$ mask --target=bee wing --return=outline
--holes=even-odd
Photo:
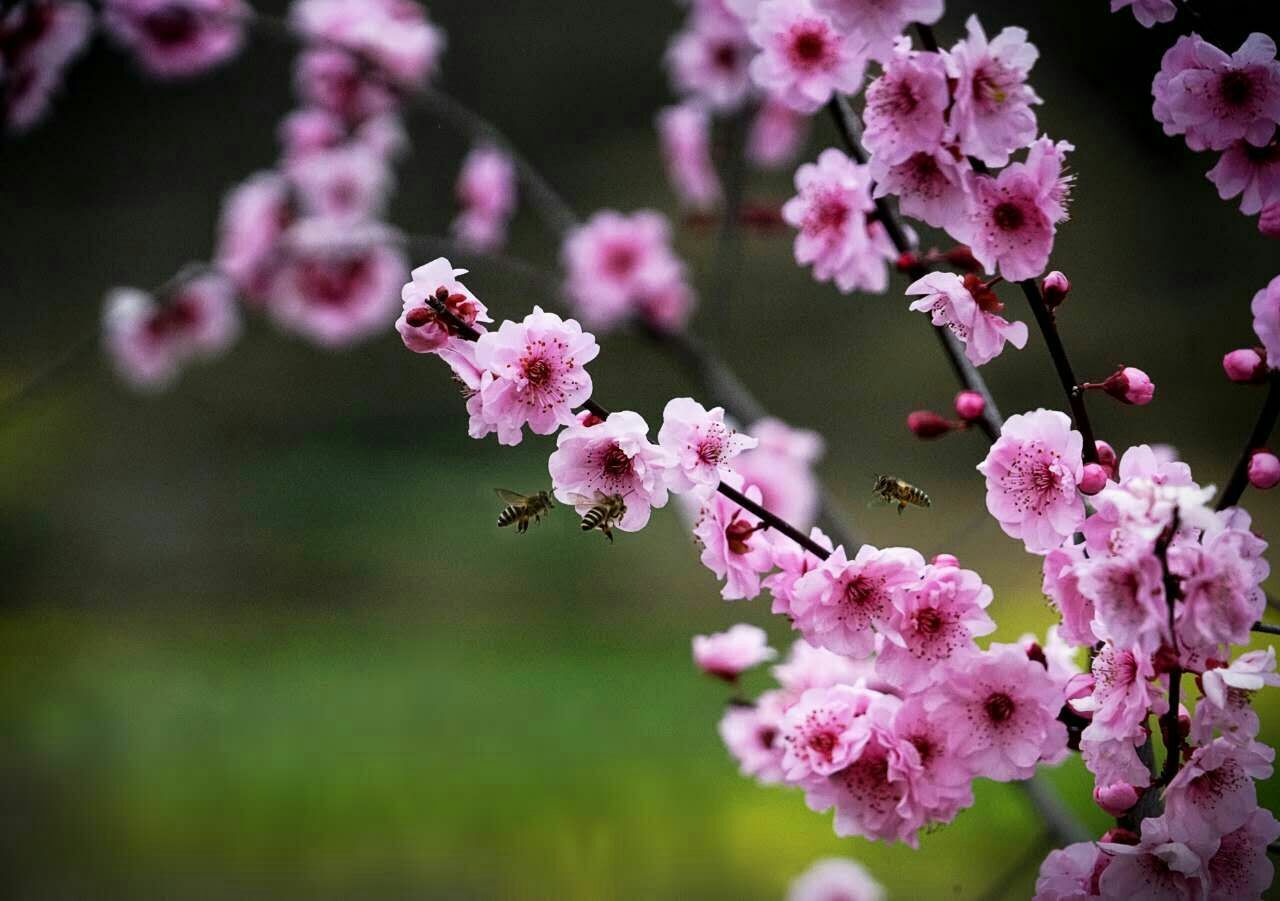
[[[525,495],[502,488],[495,488],[494,492],[501,500],[508,504],[523,504],[528,500]]]
[[[883,495],[878,495],[866,503],[867,509],[874,509],[874,508],[887,506],[896,503],[890,498]]]

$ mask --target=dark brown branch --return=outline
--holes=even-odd
[[[1019,283],[1027,299],[1045,341],[1071,409],[1075,426],[1083,438],[1083,458],[1086,463],[1098,463],[1096,442],[1084,399],[1084,394],[1074,374],[1058,331],[1054,316],[1045,303],[1039,286],[1034,279],[1028,279]]]
[[[1237,463],[1230,479],[1216,505],[1216,510],[1222,510],[1237,504],[1248,484],[1248,469],[1252,451],[1265,447],[1280,415],[1280,371],[1270,371],[1269,376],[1268,394],[1260,415]]]
[[[1183,673],[1180,663],[1174,665],[1168,673],[1169,681],[1168,708],[1161,721],[1162,730],[1166,753],[1159,780],[1160,785],[1167,786],[1177,774],[1181,761],[1182,738],[1179,717],[1181,681]],[[1154,554],[1160,563],[1168,613],[1169,638],[1173,643],[1176,658],[1180,653],[1175,628],[1176,603],[1181,593],[1181,581],[1170,570],[1168,562],[1168,549],[1179,528],[1180,514],[1176,507],[1171,521],[1158,538],[1154,548]]]
[[[1280,635],[1280,626],[1273,625],[1268,623],[1258,622],[1251,627],[1251,631],[1264,634]]]

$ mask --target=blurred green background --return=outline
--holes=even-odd
[[[0,417],[0,862],[12,898],[773,898],[816,857],[838,853],[861,859],[896,897],[975,897],[1042,838],[1017,789],[983,782],[975,807],[924,840],[922,853],[841,839],[792,792],[761,789],[739,777],[714,732],[725,691],[692,671],[688,636],[746,620],[767,626],[781,648],[791,639],[763,601],[725,605],[674,511],[610,548],[562,514],[522,538],[495,529],[493,487],[534,488],[545,483],[546,438],[508,449],[469,440],[456,391],[437,362],[406,353],[392,331],[347,353],[323,353],[256,320],[228,359],[190,371],[167,396],[130,395],[91,349]],[[949,44],[975,9],[991,31],[1024,24],[1044,54],[1035,71],[1042,129],[1075,142],[1076,200],[1053,259],[1076,286],[1060,320],[1079,375],[1098,379],[1120,362],[1144,366],[1159,384],[1155,404],[1140,410],[1094,400],[1095,426],[1111,443],[1173,442],[1203,482],[1224,482],[1263,398],[1222,378],[1221,353],[1252,341],[1247,303],[1280,269],[1280,253],[1202,177],[1214,161],[1164,137],[1149,115],[1149,81],[1175,31],[1145,31],[1101,1],[951,3],[939,34]],[[288,52],[256,41],[234,65],[191,83],[152,84],[101,43],[75,69],[50,121],[28,137],[0,145],[1,397],[93,331],[107,286],[159,283],[184,262],[207,255],[223,190],[275,158],[274,124],[290,106]],[[776,415],[826,435],[822,476],[873,542],[952,551],[994,585],[1001,640],[1050,624],[1036,565],[982,513],[978,434],[920,444],[902,426],[910,408],[947,409],[956,386],[920,315],[908,313],[898,280],[887,297],[841,296],[792,264],[789,234],[749,237],[730,314],[696,322]],[[579,209],[656,207],[676,213],[653,142],[652,116],[670,98],[658,60],[682,13],[666,1],[434,2],[430,14],[450,35],[441,86],[496,120]],[[418,115],[391,220],[412,232],[442,233],[452,213],[451,183],[466,141]],[[697,392],[688,375],[643,340],[616,335],[593,368],[599,399],[657,420],[668,396]],[[985,367],[1005,413],[1063,403],[1041,341]],[[870,472],[902,474],[932,492],[933,512],[865,511]],[[477,269],[468,283],[497,316],[518,316],[540,298],[506,273]],[[1273,4],[1221,3],[1220,33],[1235,43],[1250,29],[1278,33]],[[526,211],[513,233],[513,253],[552,266],[555,244]],[[1088,804],[1088,777],[1075,761],[1050,774],[1096,829],[1107,821]],[[707,288],[714,235],[684,231],[679,246]],[[1280,533],[1280,494],[1245,496],[1263,534]],[[751,177],[750,198],[779,201],[790,195],[788,174]],[[1265,739],[1280,740],[1280,698],[1266,699]],[[806,157],[835,139],[819,117]],[[1028,895],[1035,865],[1014,881],[1009,897]]]

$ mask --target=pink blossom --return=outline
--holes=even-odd
[[[1094,690],[1091,697],[1073,704],[1074,709],[1091,712],[1091,721],[1085,733],[1090,740],[1123,739],[1133,735],[1146,720],[1149,712],[1163,713],[1159,690],[1153,683],[1155,675],[1149,654],[1107,643],[1093,659]]]
[[[975,776],[973,770],[953,753],[954,739],[927,709],[921,695],[908,697],[894,715],[892,730],[898,739],[911,747],[912,752],[903,752],[904,763],[902,770],[908,780],[910,801],[925,821],[933,823],[950,822],[960,810],[973,805],[972,783]]]
[[[719,723],[718,731],[726,747],[738,763],[742,775],[755,778],[765,784],[778,784],[784,781],[782,766],[782,744],[779,737],[784,713],[783,694],[774,690],[761,695],[754,706],[730,705]]]
[[[507,226],[516,204],[516,175],[513,161],[507,153],[493,146],[480,146],[471,150],[463,161],[455,189],[462,210],[451,225],[451,230],[463,244],[472,249],[486,252],[498,249],[505,243]]]
[[[1241,195],[1241,211],[1247,215],[1257,214],[1264,208],[1280,202],[1280,142],[1272,141],[1260,147],[1238,140],[1224,151],[1217,164],[1207,174],[1218,190],[1220,196],[1224,201]]]
[[[1149,480],[1156,486],[1168,485],[1173,486],[1195,486],[1189,466],[1173,457],[1163,457],[1157,451],[1163,447],[1143,444],[1128,448],[1120,459],[1118,467],[1118,478],[1123,484],[1135,479]]]
[[[857,277],[858,256],[866,254],[869,237],[866,215],[875,208],[870,193],[871,184],[868,167],[856,163],[836,148],[829,148],[820,154],[816,163],[800,165],[795,176],[796,196],[787,201],[782,210],[783,219],[798,230],[794,246],[795,258],[800,265],[814,264],[814,277],[821,281],[835,280],[842,291],[849,291]]]
[[[1096,785],[1103,786],[1124,783],[1140,787],[1148,786],[1152,778],[1147,767],[1138,756],[1137,748],[1145,742],[1147,734],[1144,730],[1127,737],[1116,739],[1106,739],[1082,738],[1080,742],[1081,755],[1086,768],[1095,775]]]
[[[980,775],[1000,782],[1030,778],[1039,762],[1056,762],[1066,755],[1067,728],[1056,719],[1063,705],[1063,693],[1042,665],[1029,659],[1019,645],[993,643],[987,651],[959,657],[948,664],[945,677],[925,696],[925,706],[954,740],[954,752]]]
[[[758,487],[765,507],[798,528],[805,529],[813,526],[820,504],[820,487],[812,467],[823,454],[823,441],[817,433],[809,430],[792,428],[779,420],[767,418],[753,424],[747,432],[759,442],[755,448],[745,451],[732,461],[732,469],[742,475],[746,485]]]
[[[395,108],[397,101],[393,90],[383,81],[371,76],[359,59],[349,52],[322,44],[299,55],[295,64],[294,81],[297,93],[305,103],[325,109],[349,124],[361,123],[373,117],[384,115]]]
[[[861,87],[866,63],[866,42],[859,32],[844,34],[839,31],[828,16],[815,9],[811,0],[768,0],[759,7],[756,18],[749,29],[749,36],[761,50],[748,67],[752,79],[763,91],[801,113],[812,113],[829,101],[835,92],[854,93]]]
[[[785,901],[883,901],[885,894],[883,887],[860,865],[854,861],[840,858],[826,858],[818,861],[791,883]]]
[[[779,168],[794,158],[803,145],[808,132],[808,117],[792,109],[786,104],[772,97],[765,97],[754,118],[747,138],[746,153],[748,159],[758,167],[768,169]]]
[[[939,54],[912,52],[905,43],[896,48],[886,61],[883,74],[869,84],[866,93],[864,144],[869,152],[885,168],[903,163],[916,153],[932,153],[942,146],[946,123],[946,113],[950,103],[945,65]]]
[[[835,685],[827,688],[816,688],[805,692],[786,712],[780,737],[783,749],[783,768],[787,782],[805,784],[830,775],[845,767],[857,757],[867,739],[866,729],[854,729],[855,722],[866,713],[876,693],[847,685]]]
[[[1051,852],[1042,864],[1036,884],[1035,901],[1084,901],[1097,897],[1094,873],[1099,861],[1100,851],[1094,842],[1079,842]]]
[[[700,561],[718,577],[726,580],[720,595],[726,600],[751,599],[758,595],[761,588],[760,575],[772,569],[773,557],[769,540],[761,531],[764,527],[758,519],[718,492],[712,492],[704,503],[693,530],[695,537],[702,547]],[[747,487],[743,492],[748,499],[759,502],[760,494],[757,488]],[[729,472],[726,483],[742,490],[741,477]],[[675,456],[670,450],[666,451],[673,461]],[[673,463],[670,478],[677,470]]]
[[[103,325],[105,348],[117,373],[135,388],[143,390],[161,390],[173,382],[183,366],[195,359],[210,358],[224,352],[239,335],[240,325],[231,284],[220,275],[201,275],[184,282],[159,303],[149,293],[133,288],[117,288],[107,296]]]
[[[594,336],[582,330],[576,320],[565,320],[536,306],[522,322],[504,321],[497,330],[483,333],[476,343],[475,360],[483,375],[479,390],[479,418],[473,416],[469,434],[477,438],[496,431],[500,444],[513,445],[521,442],[524,424],[535,434],[550,435],[562,426],[575,426],[574,431],[590,431],[597,441],[605,440],[606,433],[622,437],[627,429],[641,428],[641,437],[629,439],[638,446],[648,428],[636,414],[625,414],[606,431],[580,429],[573,411],[591,397],[592,381],[585,368],[600,352]],[[559,483],[584,481],[601,475],[585,471],[595,462],[575,458],[573,452],[564,450],[566,431],[558,445],[561,449],[552,458],[562,457],[567,468],[580,467],[582,471],[561,474]],[[618,481],[627,481],[633,474],[631,443],[614,464]]]
[[[117,42],[137,54],[138,62],[151,74],[163,77],[177,77],[198,74],[225,61],[237,53],[242,43],[244,22],[251,12],[240,0],[103,0],[102,25]]]
[[[1201,67],[1198,58],[1198,48],[1205,43],[1195,32],[1191,34],[1180,36],[1170,49],[1164,53],[1159,70],[1153,80],[1152,90],[1153,100],[1153,117],[1161,124],[1166,135],[1171,136],[1186,134],[1188,143],[1193,150],[1206,150],[1203,140],[1197,137],[1193,129],[1189,134],[1186,128],[1175,123],[1171,103],[1174,92],[1171,86],[1175,78],[1187,72]]]
[[[868,661],[857,661],[810,644],[802,639],[798,639],[793,643],[785,661],[770,668],[771,672],[788,699],[788,706],[809,690],[829,688],[838,684],[853,685],[872,674]]]
[[[58,87],[65,67],[82,52],[93,26],[92,14],[87,4],[73,0],[34,0],[13,7],[0,17],[0,70],[3,74],[3,85],[0,89],[0,120],[11,132],[23,131],[35,124],[47,111],[52,95]]]
[[[866,225],[866,240],[854,249],[843,268],[836,275],[835,281],[838,288],[845,293],[860,291],[871,293],[884,293],[888,287],[890,267],[896,264],[900,254],[881,223],[873,221]],[[910,227],[903,225],[908,242],[915,243],[916,235]]]
[[[910,310],[930,313],[933,325],[948,327],[964,345],[966,357],[975,365],[983,365],[1000,354],[1007,342],[1020,349],[1025,346],[1028,336],[1027,325],[1021,322],[1009,322],[998,314],[1004,309],[993,292],[975,275],[961,277],[951,272],[933,272],[922,277],[907,288],[907,295],[925,295],[908,306]]]
[[[1157,23],[1173,21],[1177,11],[1177,7],[1173,0],[1111,0],[1111,12],[1116,12],[1126,7],[1130,7],[1133,14],[1139,23],[1146,28],[1150,28]]]
[[[1169,571],[1180,578],[1182,595],[1176,626],[1179,641],[1189,645],[1245,644],[1250,641],[1250,627],[1260,619],[1265,610],[1266,600],[1261,584],[1269,574],[1269,565],[1260,555],[1267,545],[1246,529],[1228,528],[1216,534],[1204,537],[1201,542],[1179,542],[1168,550]]]
[[[1059,687],[1066,691],[1069,687],[1078,684],[1079,679],[1086,678],[1077,660],[1077,648],[1063,639],[1058,626],[1054,625],[1046,629],[1044,642],[1040,642],[1034,633],[1027,633],[1020,637],[1019,642],[1030,658],[1044,665],[1050,676]]]
[[[406,88],[420,85],[436,71],[445,44],[444,34],[429,22],[422,7],[410,0],[296,0],[290,11],[291,22],[298,30],[318,43],[335,45],[355,51],[363,58],[379,67],[383,74]]]
[[[884,630],[886,640],[876,659],[877,674],[902,691],[918,692],[943,676],[943,664],[966,651],[975,650],[974,638],[990,634],[996,626],[984,610],[993,600],[993,593],[976,572],[955,567],[930,565],[924,568],[919,579],[892,594],[893,611]]]
[[[684,281],[684,267],[671,248],[669,226],[664,216],[652,211],[640,211],[629,216],[611,211],[601,211],[571,232],[565,240],[561,255],[567,274],[566,290],[584,320],[598,328],[612,327],[632,315],[643,314],[645,299]]]
[[[1164,793],[1165,817],[1187,836],[1209,843],[1243,826],[1258,807],[1255,780],[1270,779],[1275,752],[1261,743],[1236,744],[1223,737],[1195,750],[1191,757],[1169,784]]]
[[[1159,818],[1149,818],[1142,821],[1140,843],[1136,845],[1102,841],[1098,846],[1112,858],[1099,880],[1102,898],[1140,898],[1144,901],[1185,901],[1204,898],[1209,878],[1204,866],[1212,848],[1190,840],[1175,831],[1172,817],[1166,816]]]
[[[1216,851],[1208,862],[1208,872],[1211,889],[1208,901],[1235,901],[1262,898],[1271,885],[1274,874],[1274,868],[1268,856],[1268,846],[1280,837],[1280,825],[1270,811],[1260,808],[1253,812],[1243,826],[1223,836]]]
[[[843,547],[837,547],[827,560],[797,581],[791,604],[793,623],[809,642],[853,657],[866,657],[873,652],[877,630],[884,630],[895,613],[894,601],[897,591],[918,581],[925,567],[924,559],[917,551],[907,548],[887,548],[882,550],[864,544],[852,561],[847,558]]]
[[[1208,744],[1216,728],[1226,739],[1239,743],[1247,743],[1256,737],[1260,726],[1259,719],[1251,704],[1252,695],[1266,686],[1280,686],[1280,677],[1276,671],[1276,657],[1274,648],[1269,647],[1266,651],[1251,651],[1243,654],[1228,666],[1206,670],[1201,677],[1202,695],[1193,715],[1191,738],[1199,744]]]
[[[396,328],[407,348],[416,353],[434,353],[447,346],[457,349],[457,345],[468,342],[457,336],[453,327],[440,319],[426,300],[430,297],[436,297],[444,287],[444,305],[462,322],[483,332],[485,323],[492,323],[486,308],[457,278],[468,271],[454,268],[446,258],[438,258],[413,270],[410,282],[404,285],[401,292],[403,311],[396,323]]]
[[[1144,654],[1153,654],[1172,639],[1168,632],[1168,612],[1161,564],[1152,553],[1146,552],[1093,558],[1077,566],[1078,591],[1093,604],[1095,612],[1094,634],[1123,646],[1140,649]]]
[[[710,136],[710,116],[704,108],[695,103],[686,102],[680,105],[667,107],[660,111],[657,118],[658,133],[669,180],[685,205],[696,210],[706,210],[714,207],[720,196],[720,184],[711,155]]]
[[[739,623],[725,632],[694,636],[692,643],[694,662],[705,673],[731,682],[736,680],[741,673],[775,657],[777,652],[768,646],[768,637],[763,630],[755,626]]]
[[[1022,539],[1029,553],[1044,554],[1060,546],[1084,520],[1084,505],[1075,488],[1082,473],[1082,437],[1072,428],[1070,419],[1061,412],[1041,409],[1034,412],[1011,416],[1004,424],[1001,434],[978,469],[986,478],[988,510],[1010,537]]]
[[[674,398],[665,405],[662,424],[658,434],[658,443],[675,456],[678,468],[672,472],[672,491],[688,491],[697,486],[713,487],[731,473],[727,463],[743,451],[757,446],[759,440],[737,432],[724,423],[724,408],[716,407],[708,410],[691,398]]]
[[[870,161],[870,173],[875,182],[874,197],[898,196],[902,214],[921,219],[932,226],[947,229],[964,216],[968,203],[968,160],[957,160],[949,150],[940,147],[934,150],[917,152],[896,165],[888,166],[875,156]]]
[[[275,268],[280,259],[279,246],[286,229],[293,222],[294,214],[289,198],[288,182],[275,172],[259,172],[231,190],[223,201],[215,261],[219,269],[228,275],[241,293],[251,300],[258,301],[265,299],[270,287]]]
[[[689,19],[686,27],[674,36],[668,48],[665,59],[673,86],[678,94],[690,96],[717,110],[726,111],[736,109],[748,95],[750,88],[748,66],[755,52],[742,23],[729,15],[701,14],[695,13]]]
[[[330,149],[317,151],[291,163],[286,171],[296,189],[300,208],[304,215],[324,217],[345,223],[354,223],[381,218],[393,184],[391,169],[383,158],[362,145],[353,142]]]
[[[555,495],[561,502],[573,505],[581,516],[606,497],[622,497],[627,509],[616,526],[623,531],[637,532],[647,524],[652,509],[665,506],[668,496],[669,471],[674,465],[670,453],[647,440],[648,427],[642,417],[631,411],[612,412],[604,422],[590,426],[574,424],[563,430],[557,438],[557,449],[548,460]],[[590,347],[596,349],[593,338]]]
[[[1280,202],[1275,202],[1263,208],[1259,217],[1258,226],[1259,232],[1266,237],[1275,238],[1280,238]]]
[[[347,138],[347,125],[331,111],[318,107],[308,106],[289,113],[281,122],[277,131],[286,163],[293,164],[314,154],[332,149],[342,144]]]
[[[974,256],[990,274],[997,271],[1009,281],[1020,281],[1038,276],[1046,267],[1053,247],[1057,224],[1067,218],[1066,204],[1071,177],[1063,175],[1065,154],[1074,148],[1067,142],[1054,143],[1042,137],[1032,147],[1026,162],[1009,165],[996,176],[981,175],[971,178],[971,203],[967,215],[950,223],[949,233],[969,245]]]
[[[1255,295],[1251,304],[1254,330],[1266,351],[1268,367],[1273,370],[1280,370],[1280,276],[1277,276],[1262,290]]]
[[[1031,143],[1037,131],[1036,117],[1031,106],[1042,102],[1025,80],[1039,56],[1037,48],[1027,41],[1027,32],[1020,28],[1006,28],[990,42],[976,16],[970,16],[966,23],[968,35],[946,54],[948,75],[957,81],[954,93],[955,101],[950,117],[951,128],[962,154],[980,159],[991,168],[1005,166],[1012,152]]]
[[[885,62],[890,57],[895,43],[910,23],[932,25],[941,18],[944,6],[943,0],[815,0],[815,5],[833,19],[837,27],[847,32],[860,31],[868,43],[868,51],[872,58]]]
[[[1170,79],[1164,97],[1173,125],[1187,134],[1188,145],[1195,149],[1223,150],[1241,138],[1256,146],[1263,146],[1270,141],[1280,120],[1280,63],[1276,59],[1276,45],[1272,39],[1261,33],[1252,33],[1235,54],[1230,56],[1207,42],[1194,42],[1194,66],[1184,69]]]

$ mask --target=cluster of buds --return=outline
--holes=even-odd
[[[932,411],[920,410],[910,413],[907,418],[908,429],[917,437],[926,440],[939,437],[953,431],[967,430],[985,414],[986,402],[982,395],[974,391],[962,391],[955,396],[954,407],[958,420],[950,420]]]

